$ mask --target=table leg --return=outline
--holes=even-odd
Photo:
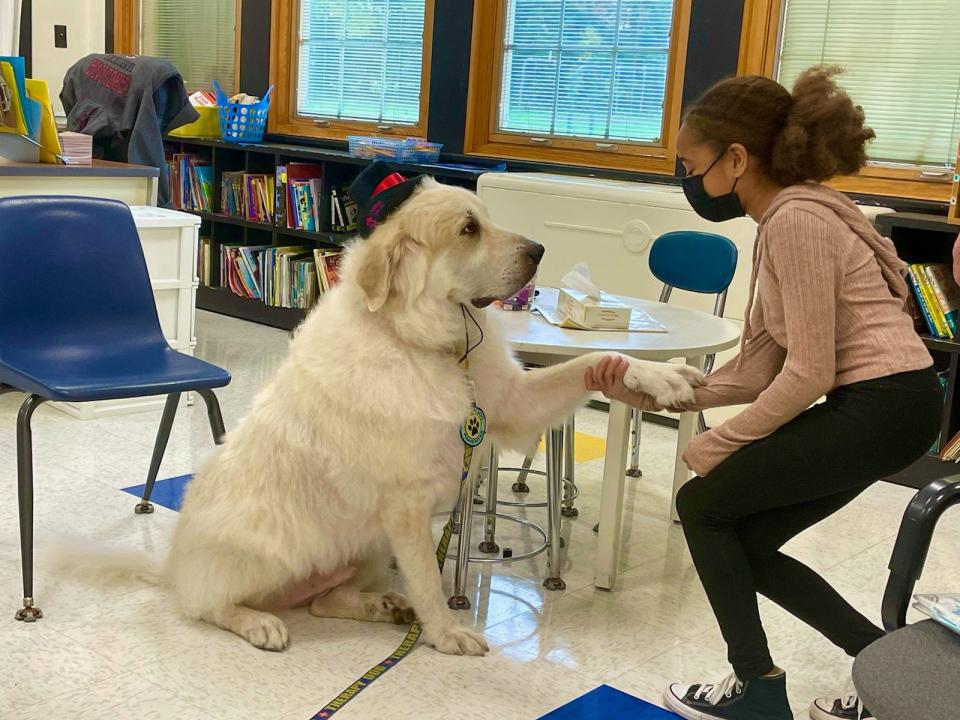
[[[630,426],[630,414],[628,406],[618,401],[611,401],[610,405],[601,495],[597,556],[595,570],[595,586],[602,589],[612,590],[616,581],[620,544],[626,464]]]
[[[682,458],[688,444],[696,433],[698,422],[698,412],[686,412],[680,414],[678,432],[673,483],[670,507],[671,519],[675,522],[679,522],[679,516],[677,515],[675,502],[678,491],[691,478],[691,474]],[[699,368],[703,367],[703,357],[697,357],[686,360],[688,365]]]

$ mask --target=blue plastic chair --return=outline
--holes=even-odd
[[[664,284],[658,301],[668,303],[674,289],[703,294],[716,294],[714,314],[719,317],[723,317],[728,289],[736,270],[738,258],[738,250],[732,241],[721,235],[697,231],[676,231],[663,234],[654,241],[649,254],[649,267],[653,275]],[[640,477],[642,473],[639,468],[639,454],[642,414],[639,410],[631,409],[632,435],[631,462],[627,474],[632,477]],[[704,373],[712,372],[715,360],[715,354],[705,357]],[[698,418],[698,431],[703,432],[707,429],[702,411]]]
[[[18,492],[24,600],[15,618],[32,623],[43,615],[33,601],[33,480],[31,417],[38,406],[47,401],[80,402],[157,395],[167,395],[142,501],[135,507],[138,515],[154,511],[149,501],[182,392],[195,391],[204,398],[215,442],[222,442],[224,430],[219,404],[211,389],[226,386],[231,380],[228,371],[170,349],[162,332],[141,245],[130,209],[119,201],[74,197],[0,197],[0,353],[0,392],[28,392],[17,419]]]

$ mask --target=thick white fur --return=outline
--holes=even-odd
[[[293,596],[310,603],[310,592],[341,583],[311,602],[314,615],[400,621],[409,619],[407,600],[375,591],[391,551],[404,577],[410,605],[423,624],[425,640],[444,653],[481,654],[488,648],[481,635],[459,625],[446,605],[430,530],[431,513],[452,507],[458,486],[463,451],[458,429],[471,403],[461,358],[468,332],[471,346],[480,340],[480,333],[460,307],[463,302],[483,331],[483,340],[469,355],[470,374],[493,436],[500,446],[528,450],[547,426],[558,423],[587,399],[582,375],[603,356],[594,353],[551,368],[525,371],[513,357],[492,315],[469,304],[472,299],[506,297],[524,285],[536,268],[528,253],[538,246],[492,225],[479,199],[467,191],[428,182],[367,239],[352,246],[345,259],[341,282],[302,323],[275,378],[262,389],[249,412],[189,486],[164,575],[185,615],[221,625],[265,649],[283,649],[289,641],[284,623],[269,611]],[[660,404],[671,408],[691,399],[698,375],[686,367],[631,360],[626,384],[654,395]]]

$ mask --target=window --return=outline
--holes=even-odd
[[[169,60],[178,68],[189,90],[211,89],[213,79],[217,81],[229,96],[236,91],[237,69],[237,0],[139,0],[139,46],[141,54],[159,57]]]
[[[772,76],[789,88],[800,72],[817,64],[842,65],[847,71],[837,80],[864,109],[867,123],[876,130],[877,138],[869,145],[870,163],[857,177],[836,179],[830,184],[847,191],[944,201],[948,199],[960,132],[960,47],[954,41],[952,29],[960,4],[957,0],[872,0],[866,13],[863,0],[746,0],[741,45],[740,72]]]
[[[274,3],[275,46],[271,68],[278,93],[272,128],[276,132],[341,138],[358,132],[396,133],[406,135],[421,135],[425,133],[433,0],[281,0]]]
[[[689,0],[493,0],[475,4],[470,113],[467,142],[468,151],[499,156],[674,172],[673,141],[679,121],[679,99],[689,11]]]
[[[838,80],[863,109],[868,123],[878,133],[870,148],[870,160],[919,166],[952,167],[956,159],[960,94],[960,46],[956,42],[954,26],[960,3],[954,0],[872,0],[869,12],[864,12],[863,0],[787,0],[784,11],[784,29],[777,78],[789,87],[800,72],[816,64],[839,64],[847,70]]]

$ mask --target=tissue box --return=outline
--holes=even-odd
[[[592,329],[615,329],[620,330],[629,329],[631,318],[631,308],[617,301],[608,295],[602,294],[600,301],[580,291],[567,288],[559,289],[558,306],[559,313],[568,317],[576,323],[584,327]]]

